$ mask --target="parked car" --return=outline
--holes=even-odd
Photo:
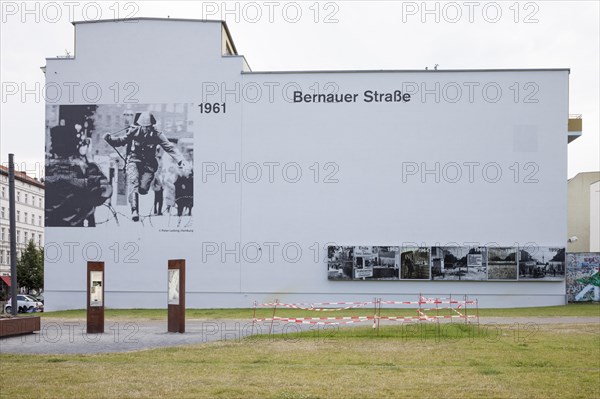
[[[43,312],[43,303],[38,301],[30,295],[26,295],[22,294],[23,295],[17,295],[18,312],[22,313],[27,312]],[[4,307],[4,313],[12,313],[12,301],[10,297]]]

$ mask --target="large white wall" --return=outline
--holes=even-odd
[[[47,256],[45,282],[47,310],[85,307],[86,255],[81,249],[88,243],[98,243],[106,263],[106,305],[110,307],[141,307],[158,308],[166,306],[166,260],[187,259],[187,307],[250,307],[254,300],[263,301],[278,298],[284,301],[356,300],[382,296],[386,298],[412,298],[419,293],[432,295],[467,294],[479,298],[481,306],[527,306],[564,304],[564,282],[540,282],[327,281],[325,248],[329,242],[341,245],[466,244],[564,246],[566,231],[566,138],[568,114],[568,71],[421,71],[309,73],[243,73],[242,57],[221,57],[221,24],[212,22],[142,20],[134,23],[104,22],[77,24],[75,60],[47,60],[47,83],[96,82],[102,87],[134,81],[139,87],[138,103],[227,102],[227,114],[191,115],[196,128],[194,140],[194,173],[195,179],[193,232],[167,233],[138,226],[107,231],[99,228],[47,228]],[[413,93],[410,103],[363,103],[361,94],[366,90],[390,91],[407,88],[412,91],[423,84],[428,88],[462,86],[462,98],[454,103],[448,97]],[[337,104],[290,103],[286,98],[294,86],[309,94],[315,88],[337,87],[340,93],[359,93],[357,103]],[[409,163],[432,168],[452,163],[479,162],[472,182],[465,166],[459,182],[435,181],[435,175],[402,175]],[[207,166],[243,167],[253,162],[262,165],[263,178],[255,183],[230,175],[205,175]],[[222,92],[207,96],[206,87],[262,87],[262,97],[256,101],[250,90],[238,99],[231,93],[221,99]],[[116,243],[122,248],[130,242],[138,246],[137,263],[126,263],[109,248]],[[299,164],[304,176],[295,184],[282,177],[282,166],[292,162]],[[482,176],[482,166],[496,162],[503,174],[498,183],[487,182],[494,174]],[[502,88],[502,95],[497,102],[486,101],[481,90],[486,84]],[[337,183],[324,183],[327,162],[337,165]],[[64,94],[58,104],[83,104],[87,102],[78,90],[71,102]],[[97,104],[114,104],[113,92],[106,89]],[[266,162],[278,162],[273,182],[268,181]],[[313,179],[315,161],[322,168],[318,184]],[[523,102],[534,86],[537,90],[532,104]],[[524,178],[534,169],[537,182],[525,183]],[[513,168],[518,161],[521,171],[516,182]],[[468,87],[474,88],[471,102]],[[303,250],[299,259],[294,249]],[[67,248],[75,248],[71,258]],[[525,163],[536,165],[524,170]],[[520,93],[515,102],[515,87]]]
[[[600,252],[600,181],[590,184],[590,252]]]

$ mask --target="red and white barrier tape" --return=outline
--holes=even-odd
[[[315,305],[325,305],[344,304],[342,303],[326,303],[304,304],[277,304],[277,307],[296,309],[314,311],[336,311],[352,309],[362,307],[369,304],[372,304],[372,302],[363,302],[361,303],[349,304],[349,306],[338,308],[325,308],[315,307]],[[275,307],[275,304],[261,304],[256,306],[267,307]]]
[[[311,303],[285,304],[287,303],[266,303],[254,305],[257,307],[279,307],[292,308],[306,310],[339,310],[348,309],[365,306],[366,305],[374,304],[374,302],[333,302]],[[333,305],[351,305],[346,307],[340,308],[321,308],[318,306],[330,306]]]
[[[420,296],[418,301],[384,301],[378,298],[374,301],[360,302],[332,302],[288,304],[279,302],[258,304],[255,303],[254,307],[266,307],[273,308],[273,317],[269,318],[253,318],[253,322],[266,321],[280,321],[307,324],[342,324],[359,323],[367,321],[373,321],[374,328],[378,321],[383,320],[408,322],[417,321],[437,321],[441,319],[466,319],[478,318],[478,315],[465,315],[458,311],[464,306],[466,314],[467,305],[477,305],[477,300],[466,300],[461,301],[448,298],[428,298]],[[379,305],[380,310],[382,304],[389,305],[419,305],[416,316],[356,316],[334,317],[279,317],[275,316],[275,311],[277,307],[310,311],[335,311],[346,310],[363,307],[367,305]],[[456,314],[444,315],[430,315],[424,312],[446,310],[450,310]],[[422,304],[449,304],[449,307],[421,308]],[[318,306],[331,306],[333,305],[349,305],[338,308],[327,308]],[[456,303],[456,307],[451,306]]]

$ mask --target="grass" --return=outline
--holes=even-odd
[[[277,398],[281,399],[395,397],[436,398],[595,398],[600,396],[600,330],[599,324],[544,325],[532,336],[518,335],[508,326],[500,328],[499,333],[489,334],[464,325],[453,327],[450,334],[436,333],[436,324],[423,324],[425,330],[406,326],[382,327],[378,336],[369,328],[343,329],[325,332],[316,330],[285,336],[261,336],[229,341],[126,353],[94,355],[0,355],[0,398],[116,398],[139,397],[206,398]],[[16,378],[11,370],[31,370],[29,378]]]
[[[479,309],[479,315],[483,317],[600,317],[600,303],[582,303],[563,306],[520,308],[494,309]],[[186,309],[186,319],[252,319],[253,309],[236,309]],[[165,320],[167,316],[167,309],[105,309],[105,317],[111,319],[138,319]],[[373,315],[373,308],[363,308],[332,312],[318,312],[293,309],[277,309],[276,316],[304,317],[317,316],[335,316]],[[87,316],[84,309],[74,310],[38,313],[34,314],[47,318],[78,318],[83,319]],[[405,308],[399,309],[382,308],[381,315],[386,316],[414,316],[417,310]],[[257,312],[257,317],[271,317],[274,310],[267,308],[259,308]]]

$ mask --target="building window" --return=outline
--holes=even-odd
[[[5,218],[5,207],[1,207],[1,209],[0,214],[1,218]]]
[[[38,207],[40,208],[44,207],[42,205],[42,199],[40,198],[38,198]]]
[[[31,224],[34,225],[35,225],[35,215],[33,214],[31,214]]]
[[[20,230],[17,230],[16,235],[16,242],[18,243],[20,240]]]
[[[40,234],[38,234],[38,244],[41,248],[42,244],[42,235]]]
[[[17,191],[16,194],[16,201],[19,202],[20,202],[20,191]]]
[[[1,189],[2,195],[1,193],[2,197],[2,198],[6,198],[6,187],[4,186],[2,186],[2,191]]]
[[[24,195],[24,200],[25,204],[28,204],[28,195],[26,192]]]
[[[26,244],[28,243],[28,233],[26,230],[24,233],[24,239],[23,243]]]
[[[38,225],[41,226],[42,226],[42,218],[40,214],[38,217]]]
[[[6,241],[6,237],[5,228],[2,228],[1,231],[1,241]]]
[[[20,222],[20,212],[18,209],[16,212],[16,221],[19,222]]]
[[[28,213],[26,212],[24,212],[24,221],[23,221],[26,225],[28,222]]]
[[[4,264],[4,251],[2,250],[0,250],[0,264]]]

